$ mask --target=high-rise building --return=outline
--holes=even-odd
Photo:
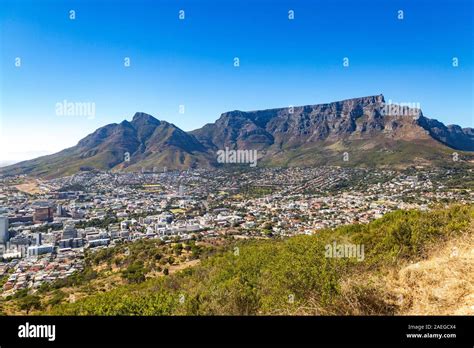
[[[9,232],[8,230],[9,226],[8,217],[4,216],[0,216],[0,244],[5,244],[9,239]]]
[[[70,239],[77,238],[77,231],[74,226],[75,225],[66,225],[63,230],[62,237],[62,239]]]
[[[36,207],[33,216],[33,220],[35,223],[38,222],[45,222],[45,221],[49,222],[53,221],[53,210],[52,208],[48,206],[49,207]]]
[[[35,235],[35,244],[37,245],[41,245],[42,243],[42,236],[41,232],[37,233]]]

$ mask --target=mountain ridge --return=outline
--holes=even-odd
[[[347,99],[329,103],[250,111],[235,110],[222,113],[216,121],[189,132],[185,132],[171,123],[156,118],[144,112],[136,112],[131,121],[125,120],[119,123],[112,123],[99,128],[79,141],[75,146],[63,150],[57,153],[18,163],[0,169],[0,174],[9,175],[24,173],[38,176],[51,177],[66,175],[83,170],[123,170],[132,171],[155,167],[179,169],[220,166],[216,161],[216,151],[224,148],[258,150],[262,165],[301,166],[330,164],[337,165],[376,165],[389,166],[424,165],[437,162],[441,163],[451,160],[453,151],[474,151],[474,130],[456,125],[445,126],[442,122],[425,117],[420,109],[386,103],[383,94]],[[343,163],[342,155],[348,153],[349,163]]]

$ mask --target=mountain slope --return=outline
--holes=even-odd
[[[470,128],[462,128],[456,125],[450,125],[446,126],[442,123],[436,120],[429,119],[424,117],[420,117],[418,121],[419,125],[429,132],[429,133],[433,138],[450,147],[456,149],[467,151],[474,151],[474,129]]]
[[[424,117],[421,110],[387,105],[382,95],[344,100],[333,103],[248,112],[234,111],[225,113],[213,124],[207,124],[202,128],[191,132],[202,143],[215,150],[224,148],[253,149],[259,150],[262,162],[271,165],[296,165],[300,166],[328,164],[343,165],[372,165],[403,166],[411,164],[419,165],[452,162],[453,149],[463,151],[474,151],[474,136],[471,128],[462,129],[458,126],[444,126],[441,122]],[[343,153],[348,152],[348,162],[343,161]]]
[[[296,147],[322,141],[335,141],[343,139],[370,139],[378,134],[383,134],[388,138],[392,138],[408,140],[419,139],[434,139],[452,148],[467,151],[474,151],[474,131],[470,128],[463,129],[456,125],[446,126],[440,122],[424,117],[421,110],[400,106],[385,103],[383,95],[371,96],[351,99],[325,104],[247,112],[239,111],[233,111],[225,113],[213,124],[208,124],[201,128],[191,132],[200,141],[213,148],[253,146],[263,148],[271,147],[280,149]]]
[[[132,170],[151,169],[158,166],[183,169],[195,166],[211,166],[213,158],[206,148],[191,135],[167,122],[158,120],[151,116],[144,113],[136,113],[131,122],[125,120],[119,124],[110,124],[100,128],[79,141],[77,145],[62,151],[58,153],[23,162],[0,169],[2,174],[12,174],[25,173],[38,176],[53,177],[71,174],[79,171],[92,169],[109,170],[113,169]]]
[[[323,104],[245,112],[235,111],[223,113],[216,122],[190,132],[185,132],[172,124],[159,120],[145,113],[136,113],[131,122],[125,120],[118,124],[110,124],[100,128],[83,139],[75,146],[55,154],[1,168],[0,173],[8,175],[24,173],[48,177],[57,177],[89,169],[138,171],[144,168],[148,169],[157,168],[182,169],[196,167],[210,167],[218,165],[216,151],[227,148],[257,150],[260,165],[296,166],[331,165],[352,166],[356,165],[402,167],[410,165],[453,165],[453,152],[459,152],[460,163],[473,163],[474,152],[474,130],[453,125],[448,126],[424,116],[421,110],[395,106],[386,104],[383,95],[377,95]]]

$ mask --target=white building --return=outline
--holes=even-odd
[[[44,254],[53,252],[54,248],[54,246],[52,245],[45,244],[43,245],[37,245],[28,247],[27,252],[28,256],[36,256]]]

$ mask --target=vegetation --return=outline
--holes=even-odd
[[[394,314],[397,309],[386,289],[377,285],[373,278],[379,279],[390,270],[398,267],[402,264],[423,259],[431,248],[442,243],[468,229],[474,216],[474,206],[456,205],[427,212],[413,211],[396,211],[366,225],[357,224],[330,230],[323,230],[312,236],[298,236],[283,240],[245,240],[229,246],[227,250],[207,258],[199,265],[165,277],[155,277],[143,281],[142,270],[147,264],[139,264],[138,260],[147,260],[150,252],[143,249],[141,257],[130,249],[129,267],[124,273],[129,282],[110,291],[85,297],[73,303],[54,306],[44,313],[59,315],[225,315],[338,314]],[[326,257],[326,247],[335,241],[339,244],[358,244],[364,246],[364,259],[361,263],[355,258]],[[175,245],[174,250],[187,250]]]
[[[265,187],[261,186],[253,186],[247,185],[249,186],[244,186],[241,190],[242,195],[246,198],[255,198],[262,197],[266,195],[270,194],[275,191],[275,188],[270,186]]]
[[[170,275],[183,268],[196,263],[199,259],[207,257],[216,251],[215,247],[206,246],[193,240],[186,242],[175,241],[168,243],[155,239],[142,239],[130,243],[124,242],[109,248],[97,249],[86,249],[83,271],[78,271],[66,278],[58,279],[51,283],[43,283],[37,290],[29,289],[23,289],[18,291],[12,296],[0,300],[0,313],[10,314],[27,314],[35,310],[47,311],[68,302],[91,295],[104,292],[129,284],[139,284],[150,278]],[[5,274],[0,281],[7,281],[9,274]]]
[[[26,295],[22,297],[21,297],[19,301],[19,303],[20,309],[25,310],[27,315],[33,309],[41,309],[41,304],[40,297],[36,295]]]
[[[119,220],[114,216],[106,216],[105,218],[101,219],[95,218],[97,219],[93,219],[86,221],[81,221],[76,224],[76,228],[96,227],[105,229],[106,228],[111,224],[117,223]]]
[[[143,262],[136,262],[132,264],[126,269],[126,270],[122,272],[122,277],[128,281],[130,283],[139,283],[145,281],[145,277],[146,271],[144,267],[143,266]]]
[[[86,191],[86,189],[83,185],[75,183],[76,184],[72,184],[61,187],[58,191],[61,192],[78,191]]]

